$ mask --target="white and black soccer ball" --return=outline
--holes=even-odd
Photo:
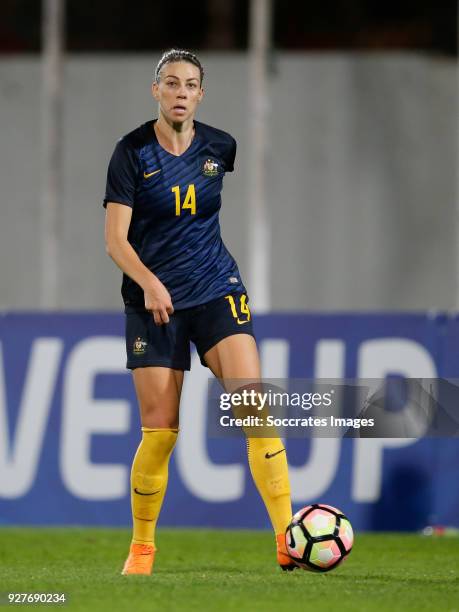
[[[354,540],[353,530],[350,521],[341,511],[334,507],[323,504],[313,504],[300,509],[293,517],[286,531],[286,545],[289,556],[297,565],[306,570],[320,572],[327,572],[337,567],[351,552]]]

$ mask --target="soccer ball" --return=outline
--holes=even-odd
[[[349,554],[352,548],[354,539],[352,526],[344,514],[339,510],[331,506],[323,504],[313,504],[300,509],[293,517],[286,531],[286,545],[289,556],[297,565],[306,570],[320,572],[327,572],[338,566]]]

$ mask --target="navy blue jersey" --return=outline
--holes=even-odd
[[[159,145],[153,126],[155,121],[149,121],[123,137],[117,144],[109,165],[104,207],[108,201],[123,204],[133,208],[128,239],[142,262],[157,276],[170,292],[174,309],[182,309],[202,304],[236,290],[245,291],[236,263],[222,242],[218,217],[221,204],[221,193],[224,174],[233,170],[236,148],[236,141],[225,132],[195,121],[195,136],[189,148],[180,156],[173,155]],[[126,307],[144,308],[144,296],[142,288],[126,275],[123,275],[122,294]]]

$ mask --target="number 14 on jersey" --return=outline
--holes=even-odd
[[[180,186],[175,186],[170,189],[175,195],[175,215],[180,216],[182,210],[189,209],[191,215],[196,214],[196,199],[195,188],[194,184],[189,184],[183,203],[181,200]]]

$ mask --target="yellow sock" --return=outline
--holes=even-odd
[[[168,462],[177,439],[178,429],[151,429],[142,427],[142,439],[133,461],[131,473],[131,502],[133,521],[133,536],[132,543],[139,544],[154,544],[154,537],[156,525],[166,490],[168,477]]]
[[[272,525],[276,535],[285,533],[286,528],[290,521],[292,516],[288,467],[285,449],[279,438],[265,438],[247,437],[247,444],[249,465],[254,481],[267,509]]]

